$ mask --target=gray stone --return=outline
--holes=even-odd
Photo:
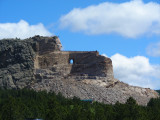
[[[48,37],[37,36],[23,40],[16,39],[12,39],[0,40],[0,87],[10,89],[18,89],[27,88],[37,90],[35,91],[45,90],[49,92],[53,91],[58,94],[60,92],[66,97],[72,97],[76,96],[82,99],[92,99],[95,101],[114,104],[118,101],[121,103],[125,103],[127,99],[131,96],[137,100],[138,104],[146,105],[151,98],[155,98],[159,97],[158,93],[153,90],[146,88],[131,86],[120,81],[114,78],[113,71],[112,63],[111,59],[100,55],[98,51],[61,51],[62,46],[58,37]],[[74,63],[69,63],[71,59]]]

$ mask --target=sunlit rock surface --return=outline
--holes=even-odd
[[[146,105],[150,99],[158,97],[158,93],[148,88],[143,88],[139,87],[131,86],[118,80],[114,78],[112,63],[111,59],[100,55],[98,51],[61,51],[62,46],[58,37],[57,36],[49,37],[37,36],[23,40],[15,39],[10,39],[0,40],[0,85],[2,88],[13,89],[17,89],[28,88],[33,89],[37,91],[44,90],[52,92],[53,91],[57,93],[60,92],[66,97],[72,97],[76,96],[82,99],[92,99],[96,101],[115,104],[118,100],[121,103],[125,103],[127,99],[131,96],[136,99],[138,103],[142,105]]]

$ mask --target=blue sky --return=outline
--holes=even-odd
[[[5,38],[18,37],[23,39],[24,38],[32,36],[36,34],[43,35],[57,35],[60,39],[64,50],[90,51],[97,50],[102,54],[107,56],[111,58],[113,62],[115,77],[122,81],[129,83],[129,84],[144,87],[149,87],[155,89],[160,89],[160,20],[160,0],[119,0],[89,0],[85,1],[75,0],[7,0],[0,0],[0,39]]]

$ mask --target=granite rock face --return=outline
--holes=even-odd
[[[0,86],[4,88],[23,88],[27,85],[32,81],[34,80],[34,61],[35,53],[33,49],[32,48],[32,43],[24,41],[18,40],[1,40],[0,43]]]
[[[48,37],[36,36],[24,40],[12,39],[0,40],[0,87],[10,89],[15,89],[28,88],[33,89],[37,91],[44,90],[52,92],[53,91],[57,93],[60,92],[66,97],[71,97],[76,96],[82,99],[92,99],[95,101],[114,104],[118,101],[122,103],[125,103],[127,99],[131,96],[135,98],[140,105],[146,105],[150,98],[154,98],[159,97],[157,92],[148,88],[143,88],[139,87],[131,86],[120,81],[114,78],[113,71],[112,63],[111,59],[103,56],[99,55],[98,51],[61,51],[62,46],[58,37]]]

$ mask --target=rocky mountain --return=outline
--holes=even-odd
[[[49,92],[53,91],[57,93],[60,92],[66,97],[72,97],[76,96],[82,99],[92,99],[96,101],[115,104],[118,100],[121,103],[125,103],[127,99],[131,96],[136,99],[138,103],[142,105],[146,105],[151,98],[159,97],[158,93],[148,88],[143,88],[129,85],[118,80],[114,78],[112,63],[111,59],[100,55],[98,51],[61,51],[62,46],[58,37],[57,36],[49,37],[36,36],[25,40],[15,39],[6,39],[0,40],[0,87],[8,89],[19,89],[26,88],[33,89],[37,91],[41,90],[45,90]]]

